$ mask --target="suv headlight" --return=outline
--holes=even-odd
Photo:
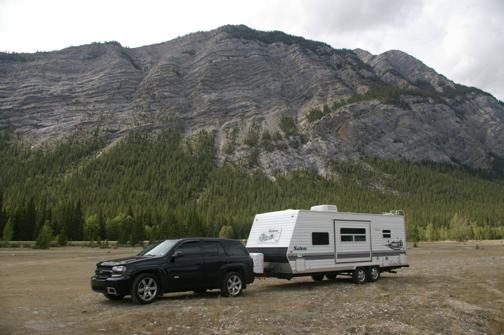
[[[126,267],[124,266],[113,266],[112,269],[112,276],[115,277],[119,277],[123,275],[126,271]]]

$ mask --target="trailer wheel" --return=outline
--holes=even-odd
[[[377,281],[380,277],[380,271],[378,267],[374,266],[375,267],[371,267],[367,268],[367,274],[366,272],[367,279],[369,282],[373,282]]]
[[[319,282],[323,280],[324,279],[324,275],[313,275],[311,276],[314,281]]]
[[[357,268],[353,271],[352,275],[352,279],[355,284],[362,284],[366,282],[367,277],[366,272],[364,268]]]

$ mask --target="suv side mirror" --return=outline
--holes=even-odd
[[[176,259],[177,258],[182,257],[184,255],[182,251],[180,250],[176,250],[173,254],[171,258],[172,260],[172,261]]]

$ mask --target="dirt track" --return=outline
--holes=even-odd
[[[269,279],[257,281],[238,298],[221,298],[216,291],[197,296],[191,293],[169,294],[147,307],[135,305],[128,299],[114,303],[89,289],[89,279],[97,261],[136,253],[139,249],[98,249],[70,247],[39,251],[30,249],[0,249],[0,334],[178,334],[182,333],[223,334],[231,333],[274,334],[340,333],[361,334],[504,334],[504,241],[479,242],[480,249],[475,248],[476,243],[424,243],[418,248],[408,250],[411,268],[399,270],[398,274],[386,274],[376,283],[357,286],[342,276],[334,282],[326,281],[317,284],[309,278],[300,278],[289,281]]]

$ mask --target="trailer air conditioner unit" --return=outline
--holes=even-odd
[[[317,206],[313,206],[309,209],[312,211],[319,211],[328,212],[326,211],[333,212],[338,212],[337,206],[335,205],[315,205]]]

